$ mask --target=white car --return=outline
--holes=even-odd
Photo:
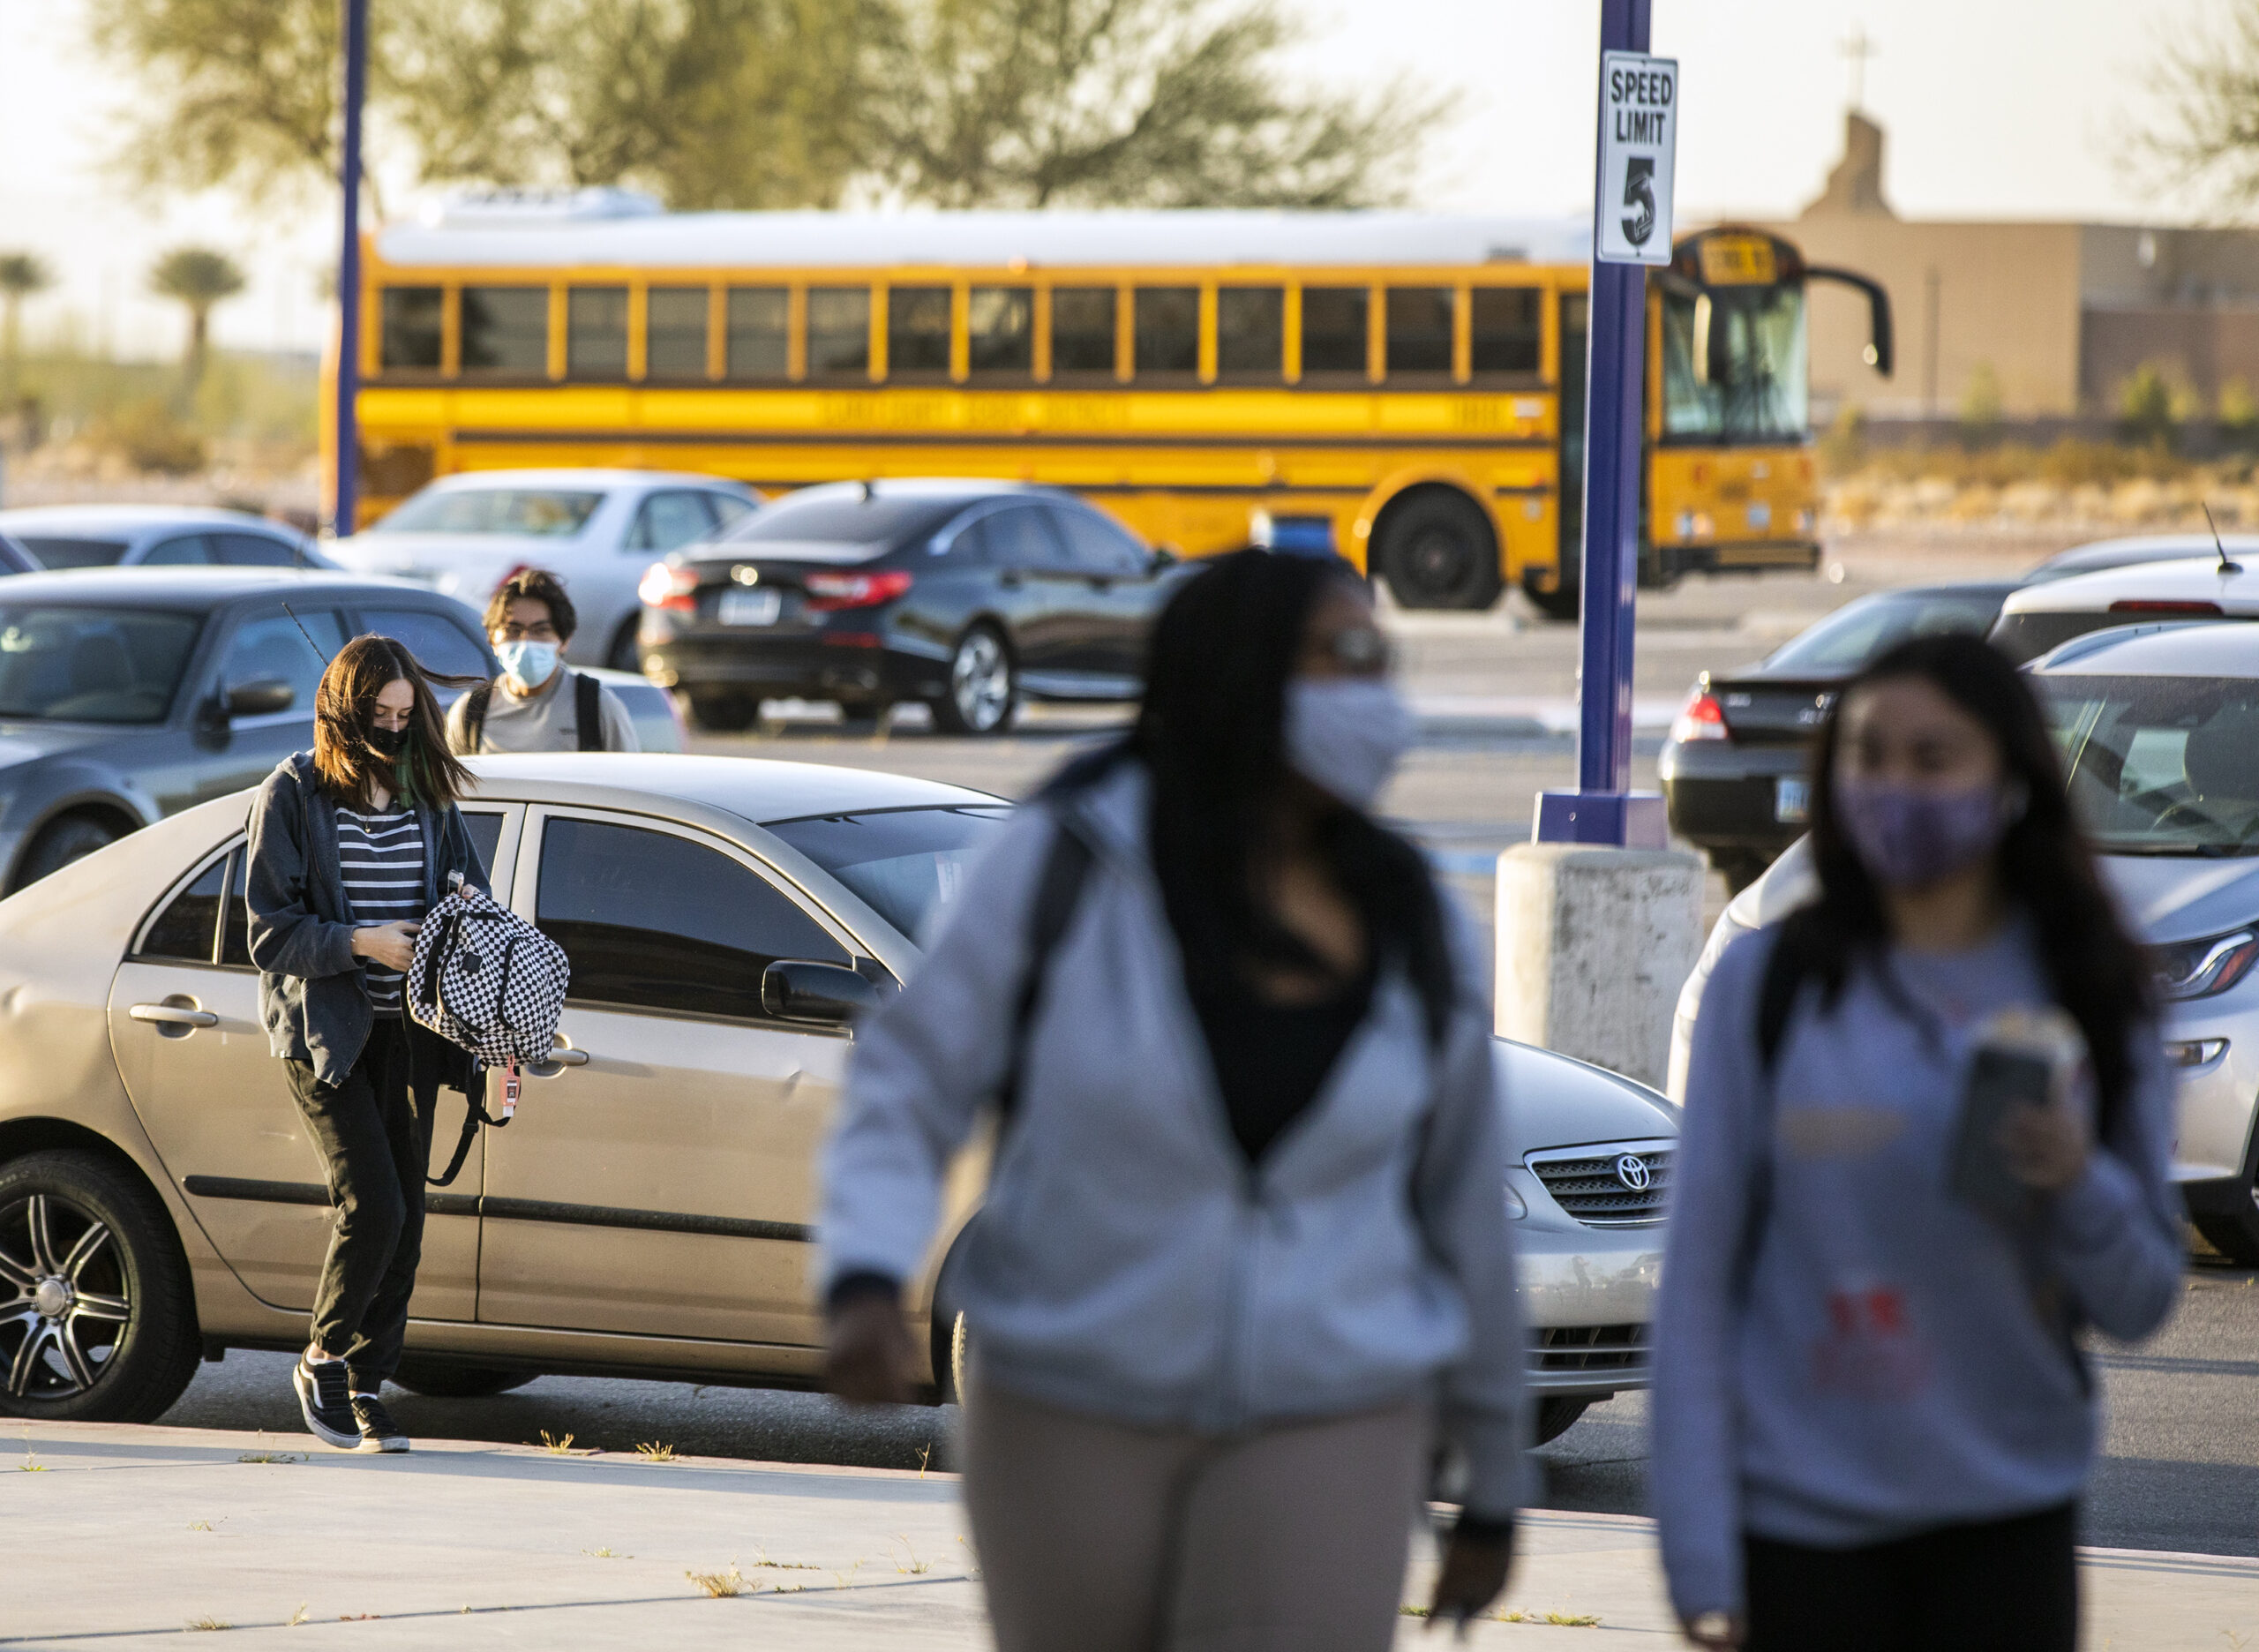
[[[579,627],[565,655],[571,664],[634,672],[640,665],[636,635],[642,611],[636,586],[648,568],[668,552],[712,537],[761,505],[760,497],[742,484],[710,476],[619,469],[555,469],[468,472],[435,480],[370,528],[328,548],[332,559],[352,571],[405,577],[433,587],[482,611],[494,589],[511,574],[525,567],[544,569],[563,579],[576,612]]]
[[[118,567],[222,567],[329,568],[334,566],[304,535],[288,524],[236,510],[190,506],[79,504],[0,510],[0,537],[11,537],[44,569],[61,571]]]
[[[2129,563],[2027,585],[2009,595],[1987,639],[2019,663],[2033,662],[2066,642],[2102,629],[2157,621],[2259,619],[2259,544],[2248,538],[2228,539],[2217,550],[2209,537],[2188,537],[2181,559]]]

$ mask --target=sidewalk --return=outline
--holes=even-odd
[[[157,1427],[8,1423],[0,1426],[0,1528],[9,1558],[0,1593],[0,1646],[131,1648],[207,1628],[296,1648],[576,1649],[626,1647],[972,1649],[988,1645],[951,1476],[686,1459],[663,1465],[631,1457],[556,1455],[536,1447],[437,1442],[393,1459],[333,1454],[304,1439]],[[1648,1521],[1620,1516],[1532,1513],[1505,1611],[1599,1618],[1589,1626],[1484,1623],[1469,1638],[1474,1646],[1674,1647]],[[2259,1559],[2093,1550],[2083,1555],[2091,1648],[2217,1648],[2259,1635]],[[717,1575],[734,1597],[709,1596],[687,1573]],[[1400,1645],[1436,1647],[1407,1617]],[[1408,1598],[1418,1599],[1430,1566],[1421,1552]]]

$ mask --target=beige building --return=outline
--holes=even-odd
[[[1876,420],[1955,419],[1989,381],[2003,418],[2012,423],[2105,424],[2116,417],[2125,380],[2142,364],[2155,363],[2204,419],[2215,411],[2222,387],[2235,379],[2259,394],[2259,232],[2045,222],[1914,222],[1899,218],[1882,192],[1883,131],[1856,111],[1847,116],[1846,148],[1821,194],[1794,222],[1767,226],[1799,244],[1812,264],[1847,267],[1881,281],[1891,297],[1896,331],[1896,373],[1886,381],[1864,365],[1867,321],[1865,299],[1832,283],[1811,289],[1813,417],[1821,425],[1848,402]]]

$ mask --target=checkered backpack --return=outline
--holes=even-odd
[[[521,1063],[545,1061],[552,1052],[569,980],[569,960],[555,941],[454,874],[450,893],[424,919],[405,981],[407,1012],[417,1023],[468,1051],[485,1064],[506,1070],[500,1117],[487,1116],[474,1089],[462,1137],[447,1170],[433,1185],[445,1185],[454,1179],[478,1124],[507,1125],[518,1101]]]

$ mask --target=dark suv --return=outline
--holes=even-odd
[[[743,729],[754,719],[763,698],[833,699],[852,717],[877,716],[898,700],[928,702],[939,726],[952,733],[994,734],[1009,726],[1022,696],[1077,700],[1127,700],[1138,695],[1145,637],[1181,564],[1148,548],[1111,518],[1062,490],[977,481],[893,481],[816,485],[792,493],[717,540],[676,551],[646,574],[641,653],[647,675],[685,694],[695,721],[707,729]]]

